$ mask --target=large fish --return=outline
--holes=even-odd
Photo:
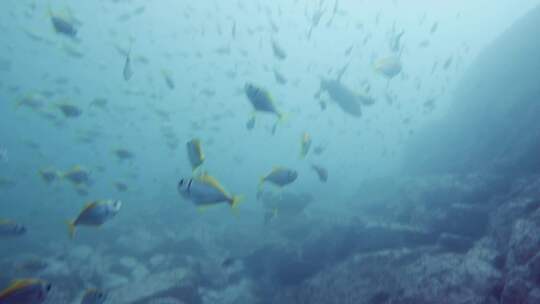
[[[260,179],[259,187],[265,182],[269,182],[279,187],[283,187],[292,183],[297,179],[298,175],[297,171],[295,170],[282,167],[274,167],[274,169],[268,174]]]
[[[52,287],[50,283],[41,280],[33,279],[23,279],[14,281],[11,285],[4,290],[0,292],[0,304],[39,304],[44,302],[46,298]]]
[[[189,200],[199,207],[202,207],[214,205],[222,203],[227,203],[232,207],[236,207],[242,199],[241,196],[232,195],[228,193],[220,183],[213,177],[205,173],[199,176],[192,178],[182,178],[177,185],[177,190],[182,197]]]
[[[70,238],[74,238],[76,226],[91,226],[98,227],[100,226],[114,217],[115,217],[121,208],[123,202],[116,200],[102,200],[96,201],[87,204],[74,221],[68,222]]]
[[[321,79],[319,92],[315,95],[319,98],[321,93],[326,92],[331,99],[345,112],[353,116],[358,117],[362,116],[362,104],[369,105],[374,103],[374,100],[370,97],[359,94],[353,91],[345,86],[338,80],[325,79]]]

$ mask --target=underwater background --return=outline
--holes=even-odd
[[[370,303],[540,303],[540,77],[540,0],[456,1],[279,0],[189,1],[167,0],[35,1],[4,0],[0,4],[0,293],[0,304],[17,303]],[[41,286],[39,291],[11,283],[23,279]],[[95,289],[104,297],[90,299],[88,292]],[[121,210],[111,210],[112,202],[121,201]],[[69,225],[76,225],[76,233],[70,238]]]

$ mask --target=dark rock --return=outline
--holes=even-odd
[[[528,286],[527,282],[521,279],[517,278],[513,279],[507,281],[502,292],[501,297],[500,304],[525,304],[528,297],[529,292],[531,288]]]

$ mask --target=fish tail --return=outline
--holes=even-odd
[[[234,209],[236,209],[238,206],[243,200],[243,196],[239,195],[233,195],[231,200],[230,203],[231,207]]]
[[[75,234],[76,230],[75,223],[74,221],[67,221],[69,235],[70,237],[70,239],[74,239]]]

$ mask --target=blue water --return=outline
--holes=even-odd
[[[453,100],[455,87],[482,50],[536,4],[536,0],[494,1],[380,1],[325,0],[235,1],[28,1],[4,0],[0,5],[0,195],[0,219],[9,219],[28,227],[25,236],[0,238],[0,286],[7,286],[12,279],[34,277],[53,282],[54,290],[47,303],[76,303],[86,288],[99,288],[111,294],[111,303],[149,303],[153,299],[170,297],[193,303],[271,303],[275,288],[293,286],[350,256],[347,247],[332,256],[322,254],[317,259],[327,259],[329,263],[302,264],[298,272],[270,275],[252,262],[260,259],[284,261],[307,247],[318,253],[326,247],[315,240],[321,231],[348,244],[352,232],[340,230],[345,223],[382,221],[389,210],[378,210],[376,219],[363,218],[362,208],[388,193],[375,184],[386,178],[409,176],[402,169],[408,161],[404,150],[421,128],[446,117]],[[226,203],[202,209],[177,194],[177,181],[193,176],[185,145],[191,138],[200,138],[206,158],[201,170],[212,175],[231,193],[245,197],[238,209],[232,210]],[[80,227],[74,240],[69,240],[66,222],[75,218],[88,201],[113,198],[124,203],[119,214],[100,228]],[[324,111],[315,97],[322,78],[335,79],[344,66],[348,66],[339,82],[352,92],[374,98],[374,105],[362,105],[362,117],[351,116],[323,92]],[[175,294],[174,287],[123,301],[121,290],[175,268],[190,274],[181,281],[194,288],[191,296]],[[287,118],[272,133],[276,117],[258,112],[253,130],[245,128],[254,111],[243,91],[247,82],[266,88]],[[258,200],[259,180],[277,165],[297,170],[299,179],[282,189],[267,184]],[[78,164],[90,172],[90,184],[79,186],[62,177],[48,184],[38,173],[45,168],[64,173]],[[402,65],[401,73],[390,80],[375,68],[378,60],[396,57]],[[59,15],[78,30],[74,38],[54,30],[50,17]],[[308,132],[313,140],[308,156],[300,158],[302,133]],[[57,105],[65,102],[76,106],[82,114],[72,118],[62,113]],[[20,266],[30,259],[42,260],[48,266],[32,271]],[[322,183],[311,168],[312,163],[328,170],[328,182]],[[134,75],[127,81],[122,74],[128,49]],[[31,95],[43,102],[36,108],[18,102]],[[124,148],[134,154],[133,159],[119,159],[113,151]],[[402,29],[404,33],[397,51],[389,48]],[[273,41],[286,53],[284,60],[272,52]],[[168,87],[162,71],[167,71],[175,87]],[[286,77],[286,85],[276,80],[274,70]],[[127,192],[116,189],[116,182],[127,184]],[[95,106],[95,99],[106,99],[105,107]],[[222,265],[229,258],[234,266]]]

